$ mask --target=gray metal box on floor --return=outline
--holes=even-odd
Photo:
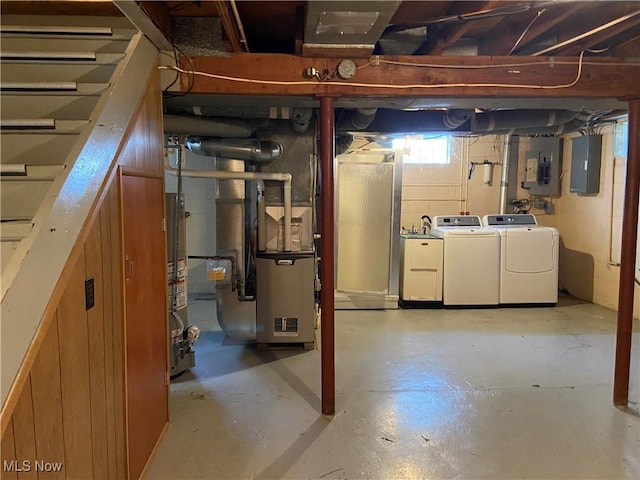
[[[589,135],[578,137],[572,139],[572,153],[570,187],[570,192],[579,194],[590,195],[599,193],[601,161],[602,141],[602,135]]]
[[[313,253],[300,253],[292,254],[278,253],[270,254],[262,253],[257,256],[256,263],[257,287],[257,343],[314,343],[315,329],[314,289],[315,281],[315,259]]]

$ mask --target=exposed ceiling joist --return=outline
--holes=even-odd
[[[615,29],[615,35],[627,29],[629,22],[635,20],[640,14],[640,10],[635,11],[630,13],[613,19],[607,22],[597,26],[589,30],[562,41],[554,45],[542,49],[532,53],[533,56],[559,52],[567,47],[575,45],[581,42],[585,44],[589,44],[591,38],[597,35],[606,35],[607,30]]]
[[[448,28],[444,29],[442,35],[436,41],[434,46],[428,52],[429,55],[441,55],[468,33],[472,29],[477,27],[474,22],[462,21]],[[503,2],[492,0],[493,1],[479,2],[475,10],[483,11],[481,10],[489,11],[500,6]],[[502,17],[492,17],[481,21],[484,27],[489,30],[502,21]],[[464,12],[453,12],[453,14],[459,14]]]
[[[640,98],[640,64],[614,59],[599,58],[595,60],[585,59],[580,70],[576,57],[556,57],[552,59],[544,57],[440,57],[408,56],[376,57],[372,60],[358,60],[356,74],[350,82],[332,80],[322,81],[306,78],[305,74],[310,68],[331,72],[337,69],[339,59],[307,58],[292,55],[238,54],[225,57],[193,57],[192,61],[196,71],[207,72],[206,76],[196,75],[191,93],[242,95],[295,95],[376,96],[383,97],[428,96],[432,97],[451,96],[523,97],[540,98],[556,96],[594,98]],[[184,74],[181,81],[183,90],[187,89],[190,75]],[[264,65],[271,66],[267,72]]]
[[[595,33],[562,48],[556,50],[555,54],[560,55],[578,55],[580,52],[591,49],[601,44],[610,40],[624,32],[631,29],[636,29],[640,24],[640,11],[636,15],[627,19],[627,20]]]
[[[640,32],[637,34],[631,37],[627,40],[621,43],[613,48],[608,52],[610,55],[623,58],[626,57],[638,56],[640,49]]]
[[[243,48],[241,43],[240,36],[229,2],[222,0],[213,0],[212,2],[219,16],[226,38],[229,43],[229,50],[236,53],[242,52]]]
[[[479,54],[504,55],[509,55],[520,50],[526,45],[533,41],[541,35],[567,19],[574,16],[584,5],[559,5],[555,7],[539,8],[520,14],[516,17],[504,17],[498,25],[492,30],[491,34],[482,36],[479,50]]]

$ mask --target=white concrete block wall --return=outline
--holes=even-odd
[[[556,212],[551,216],[538,216],[539,223],[557,227],[562,237],[560,285],[572,294],[612,309],[618,309],[619,266],[614,265],[620,261],[621,232],[626,169],[626,157],[614,157],[614,145],[613,125],[608,125],[599,132],[603,135],[600,184],[599,194],[591,196],[580,196],[569,191],[570,183],[572,139],[579,134],[568,135],[564,138],[562,192],[561,197],[555,200]],[[636,317],[640,315],[640,289],[636,285],[634,313]],[[590,272],[592,276],[584,275]]]
[[[421,215],[426,214],[432,217],[436,215],[451,215],[466,211],[471,214],[481,216],[498,212],[501,171],[501,165],[494,165],[491,185],[486,185],[483,181],[483,171],[481,166],[477,165],[469,181],[468,176],[471,162],[481,163],[485,160],[497,164],[502,162],[503,136],[490,135],[477,137],[452,137],[452,152],[449,165],[423,165],[407,164],[403,166],[402,208],[401,225],[409,229],[413,225],[419,226]],[[521,138],[519,148],[521,157],[529,147],[529,138]],[[528,197],[528,193],[520,188],[522,198]]]
[[[191,178],[183,177],[183,188],[186,211],[190,213],[187,223],[187,254],[199,256],[216,255],[215,211],[215,200],[217,184],[216,179]],[[190,259],[188,263],[188,293],[191,298],[211,296],[215,293],[214,284],[208,280],[205,260]],[[194,169],[211,170],[215,169],[215,162],[214,158],[196,155],[189,151],[185,151],[185,168]],[[166,175],[165,188],[168,193],[175,193],[177,189],[177,180],[175,176]]]

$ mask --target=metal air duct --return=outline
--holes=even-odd
[[[188,137],[186,144],[187,148],[196,154],[220,158],[234,159],[261,163],[275,160],[281,157],[283,152],[283,148],[279,143],[269,140],[217,138]]]

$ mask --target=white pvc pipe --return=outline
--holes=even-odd
[[[290,180],[287,184],[286,181],[283,185],[284,198],[284,251],[291,251],[291,222],[292,214],[291,191],[291,183]]]
[[[264,182],[261,180],[257,181],[258,187],[258,200],[257,204],[258,226],[258,251],[266,251],[266,205],[264,199]]]
[[[254,180],[259,181],[270,180],[283,182],[284,204],[284,244],[283,249],[287,252],[291,251],[291,217],[292,213],[291,200],[291,187],[292,177],[290,173],[262,172],[242,172],[220,171],[198,170],[181,169],[181,175],[186,177],[207,178],[235,180]],[[172,175],[178,175],[178,169],[174,168],[169,165],[167,160],[165,160],[165,170]]]
[[[509,163],[511,143],[511,133],[504,135],[502,166],[501,174],[500,193],[500,197],[499,214],[506,214],[507,204],[508,183],[509,175]]]

